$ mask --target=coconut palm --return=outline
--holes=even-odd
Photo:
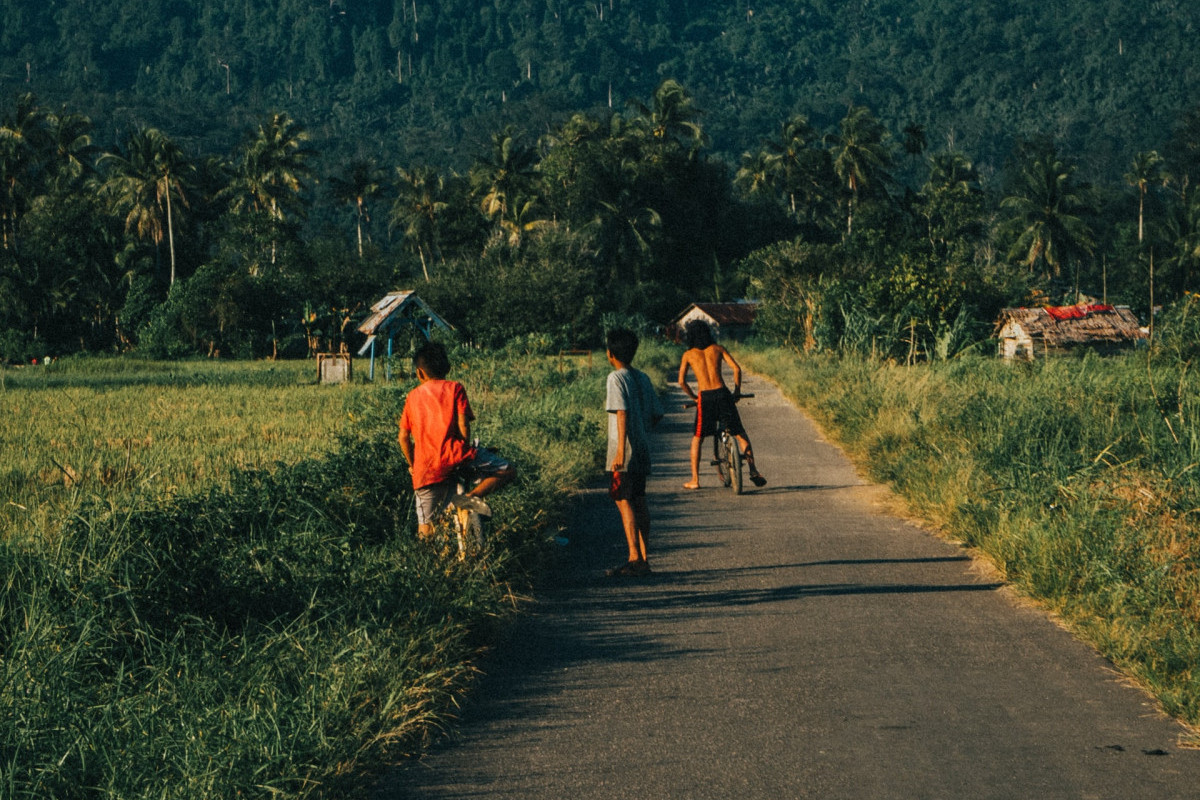
[[[174,233],[177,202],[187,206],[188,202],[185,190],[193,168],[178,145],[158,129],[151,128],[131,133],[123,152],[104,154],[99,163],[105,175],[103,190],[117,213],[124,216],[125,229],[140,238],[153,240],[157,250],[166,235],[170,255],[170,285],[174,284],[176,276],[176,253]]]
[[[776,174],[771,153],[764,149],[754,152],[744,152],[741,157],[740,166],[733,179],[734,186],[738,188],[744,196],[751,198],[766,197],[774,197],[777,191]]]
[[[46,146],[53,163],[54,179],[64,190],[90,173],[98,149],[94,144],[91,136],[92,126],[91,120],[86,115],[71,113],[58,114],[50,113],[46,115]]]
[[[397,167],[397,187],[398,195],[391,212],[391,228],[402,230],[406,240],[418,255],[426,282],[430,281],[427,257],[440,256],[437,240],[438,221],[448,205],[444,198],[445,184],[443,177],[430,168],[422,167],[411,171]]]
[[[855,209],[862,192],[866,190],[881,190],[890,179],[888,171],[892,164],[892,156],[887,131],[867,107],[853,106],[840,123],[838,132],[830,137],[833,169],[848,191],[846,221],[846,235],[852,234]]]
[[[1138,190],[1138,240],[1140,245],[1144,240],[1144,216],[1146,196],[1150,187],[1163,182],[1165,178],[1164,159],[1155,151],[1147,151],[1136,154],[1129,171],[1124,176],[1127,183]]]
[[[304,210],[300,198],[311,175],[308,162],[316,153],[306,145],[310,137],[306,129],[285,113],[274,113],[257,128],[246,141],[234,166],[234,178],[223,194],[230,199],[230,208],[235,213],[257,212],[265,215],[271,222],[271,264],[276,262],[278,231],[289,215],[301,216]]]
[[[15,248],[18,219],[29,203],[34,192],[45,138],[45,110],[38,106],[34,94],[25,93],[18,96],[13,112],[7,115],[0,124],[0,221],[0,239],[5,249]]]
[[[541,210],[540,201],[537,197],[519,198],[510,208],[510,213],[500,220],[500,227],[505,241],[509,247],[520,248],[523,244],[527,235],[554,227],[554,221],[540,216]]]
[[[803,115],[797,115],[783,123],[777,136],[765,143],[769,169],[772,173],[774,182],[786,195],[788,210],[794,218],[814,221],[823,215],[823,210],[828,206],[836,180],[828,155],[816,146],[819,142],[816,131]]]
[[[1066,262],[1072,258],[1094,250],[1094,238],[1083,216],[1091,210],[1086,190],[1074,180],[1075,167],[1064,163],[1051,148],[1041,154],[1034,154],[1021,171],[1016,190],[1001,200],[1001,207],[1009,212],[1007,220],[1003,223],[1014,239],[1008,255],[1034,272],[1040,265],[1049,277],[1059,277]]]
[[[646,205],[635,189],[636,163],[625,161],[604,181],[600,196],[596,198],[595,212],[590,226],[595,233],[598,244],[598,254],[601,262],[609,264],[611,277],[615,282],[626,276],[633,286],[641,281],[641,265],[651,251],[650,232],[662,226],[662,217],[656,210]]]
[[[382,191],[382,180],[380,171],[372,161],[359,159],[351,162],[345,169],[344,176],[336,175],[329,178],[331,193],[336,200],[354,207],[356,217],[357,247],[359,259],[363,257],[364,226],[370,224],[369,202]]]
[[[536,154],[534,150],[520,142],[519,136],[511,126],[492,136],[492,150],[489,158],[477,162],[470,172],[472,190],[479,199],[480,208],[490,220],[505,216],[513,199],[519,193],[527,193],[532,186],[535,178]]]
[[[666,79],[654,90],[650,107],[634,99],[629,102],[639,115],[634,120],[635,127],[657,144],[685,144],[693,154],[704,144],[705,138],[700,125],[697,121],[701,113],[690,94],[675,79]]]

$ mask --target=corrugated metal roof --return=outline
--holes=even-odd
[[[414,306],[433,320],[434,323],[448,330],[453,330],[452,326],[439,316],[412,291],[391,292],[371,307],[372,313],[358,326],[358,330],[368,336],[372,336],[389,327],[392,321]]]

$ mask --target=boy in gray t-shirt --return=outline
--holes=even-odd
[[[630,576],[646,574],[651,571],[647,559],[647,543],[650,525],[646,494],[646,482],[651,470],[650,431],[664,415],[664,410],[648,376],[630,365],[639,343],[636,335],[627,329],[613,329],[607,336],[607,356],[614,370],[607,378],[606,407],[609,415],[606,469],[611,472],[610,494],[620,514],[628,547],[628,562],[608,571],[610,575]]]

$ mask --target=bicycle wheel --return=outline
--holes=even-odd
[[[720,430],[713,438],[714,458],[712,463],[716,466],[719,475],[723,485],[727,487],[730,485],[731,479],[728,467],[728,448],[729,440],[724,430]]]
[[[727,444],[727,448],[729,457],[728,468],[730,479],[728,483],[732,488],[734,495],[741,495],[743,487],[743,469],[742,458],[737,440],[732,437],[728,437]]]

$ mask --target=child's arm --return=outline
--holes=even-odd
[[[725,348],[721,347],[720,352],[722,357],[730,366],[733,373],[734,387],[733,393],[740,396],[741,388],[741,369],[739,364]]]
[[[617,448],[614,460],[611,466],[614,471],[618,471],[622,469],[625,463],[625,451],[627,416],[626,410],[618,410],[613,412],[616,416],[617,430]]]
[[[678,384],[691,399],[697,399],[695,394],[687,382],[687,374],[690,364],[688,357],[688,351],[683,355],[678,376]]]
[[[411,432],[408,429],[400,428],[398,439],[402,452],[411,470],[414,460],[414,443]]]
[[[463,441],[470,442],[470,419],[461,407],[456,414],[456,425],[458,433],[462,436]]]

